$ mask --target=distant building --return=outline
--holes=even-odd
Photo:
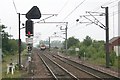
[[[110,40],[109,41],[109,50],[111,51],[115,51],[117,56],[120,55],[120,36],[116,37],[114,37]]]

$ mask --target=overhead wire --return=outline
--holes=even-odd
[[[96,8],[95,7],[94,11],[98,10],[101,6],[100,6]],[[84,21],[86,19],[81,20]],[[105,2],[104,4],[106,4]],[[110,0],[110,1],[111,1],[112,0]],[[107,3],[108,3],[108,2],[107,1]],[[70,26],[70,28],[71,28],[71,27]]]
[[[118,1],[120,0],[115,0],[111,2],[110,3],[111,0],[107,2],[102,5],[103,6],[105,6],[113,3]],[[100,5],[98,9],[98,7],[93,10],[94,11],[96,11],[100,9],[101,7]],[[118,5],[113,5],[115,6],[109,7],[111,8],[116,6]],[[113,13],[113,12],[112,11],[112,13]],[[110,12],[110,14],[111,14],[111,13]]]
[[[14,8],[16,12],[17,15],[17,10],[14,0],[12,0],[13,2]]]
[[[113,0],[115,1],[110,0],[109,1],[99,6],[92,11],[97,11],[102,8],[100,7],[102,6],[107,6],[120,0]],[[110,2],[111,1],[113,2]]]
[[[115,23],[114,18],[114,7],[113,9],[113,37],[115,37],[115,33],[114,30],[115,32],[114,21]]]
[[[83,4],[86,0],[84,0],[74,8],[63,20],[63,21],[71,15],[79,6]]]
[[[74,24],[71,28],[70,26],[69,29],[72,28],[76,29],[75,28],[74,26],[75,26]],[[73,11],[78,7],[81,5],[79,4]],[[84,21],[86,19],[81,20]],[[82,1],[84,2],[86,0]],[[64,18],[65,19],[68,17]],[[72,13],[72,12],[71,11],[71,13]],[[79,28],[79,27],[78,26],[78,28]],[[73,30],[74,29],[72,29],[72,30]]]
[[[58,16],[60,14],[62,10],[66,7],[69,1],[70,0],[67,0],[63,6],[58,13]]]
[[[63,21],[71,15],[79,6],[83,4],[86,0],[84,0],[79,4],[67,15],[62,21]],[[70,26],[70,28],[71,28],[71,27]]]
[[[112,1],[110,0],[110,1],[108,1],[108,2],[103,4],[105,6],[105,5],[109,5],[112,4],[118,1],[118,0],[114,0],[114,1]],[[78,28],[80,29],[86,28],[86,27],[81,27],[81,28],[78,27],[75,29],[75,26],[74,25],[72,27],[69,27],[69,28],[74,28],[72,30],[74,30],[75,31],[77,29],[78,30]],[[120,13],[118,10],[118,13],[116,12],[113,14],[110,13],[110,15],[109,15],[111,17],[119,13]],[[97,7],[97,9],[96,9],[98,11],[101,8],[101,6]],[[111,7],[114,7],[118,5],[115,5]],[[84,21],[84,19],[82,21]],[[102,19],[100,20],[101,21]],[[114,33],[114,30],[113,33]],[[110,1],[111,1],[111,2]],[[113,13],[113,12],[112,12]],[[71,30],[71,29],[70,29]],[[75,30],[74,30],[75,29]],[[113,35],[114,35],[114,34]]]
[[[107,2],[102,5],[109,5],[114,3],[120,0],[115,0],[111,2],[110,3],[111,0]],[[114,15],[113,14],[109,16],[111,17],[115,15],[119,13],[118,11],[118,13],[114,13]],[[100,5],[98,9],[98,6],[96,10],[99,10],[100,9]],[[75,30],[75,27],[72,26],[72,27],[69,27],[72,28],[73,27]],[[114,7],[118,5],[113,5],[115,6],[111,6]],[[81,20],[84,21],[84,20],[85,19]],[[100,22],[102,20],[101,18]],[[77,30],[79,28],[78,26]],[[85,28],[85,27],[84,26],[84,28]],[[81,28],[80,27],[80,29],[81,29]],[[72,30],[73,30],[73,29],[72,29]]]
[[[67,0],[63,6],[57,14],[59,14],[56,16],[60,15],[61,11],[66,7],[69,1],[70,0]],[[47,34],[49,34],[51,31],[52,30],[55,28],[53,27],[50,31],[50,32],[47,32]]]
[[[64,22],[64,19],[65,19],[75,11],[79,6],[83,4],[85,0],[83,1],[78,5],[73,9],[75,10],[72,10],[63,20]],[[70,0],[67,0],[63,7],[62,8],[58,13],[60,13],[67,4],[69,1]]]
[[[111,2],[108,2],[102,5],[103,6],[109,5],[114,3],[120,0],[115,0]]]
[[[71,15],[77,8],[85,2],[85,0],[83,1],[72,10],[63,20],[63,21]],[[63,7],[61,9],[58,13],[59,14],[65,7],[69,1],[70,0],[67,0]],[[103,5],[107,4],[111,4],[115,2],[116,1],[119,1],[117,0],[116,0],[112,2],[109,2],[103,4]],[[110,0],[110,1],[111,1],[112,0]],[[98,9],[97,8],[97,10],[98,10]],[[70,28],[71,28],[71,27],[70,26]]]

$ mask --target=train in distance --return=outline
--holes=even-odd
[[[40,50],[45,50],[46,49],[46,45],[45,44],[41,44],[40,46]]]

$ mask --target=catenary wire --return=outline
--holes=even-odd
[[[109,16],[111,17],[117,14],[120,13],[119,11],[114,12],[114,15],[113,12],[112,13],[111,12]],[[103,5],[109,5],[119,0],[116,0],[111,2],[104,3]],[[69,28],[74,28],[75,29],[75,26],[73,25],[72,27],[69,27]],[[115,5],[111,7],[114,7],[118,5]],[[80,28],[78,27],[77,29],[79,28],[79,29],[83,29],[83,28]],[[84,20],[82,20],[83,22]],[[98,10],[98,7],[97,10]],[[101,21],[102,19],[100,20]],[[74,27],[73,26],[74,26]],[[84,28],[85,28],[85,27]],[[73,29],[72,29],[73,30]]]
[[[16,12],[17,15],[17,10],[14,0],[12,0],[13,2],[14,8]]]
[[[86,0],[84,0],[74,8],[63,20],[63,21],[71,15],[79,6],[83,4]]]
[[[58,13],[58,16],[60,14],[62,10],[66,7],[69,1],[70,0],[67,0],[63,6]]]
[[[63,6],[58,13],[58,16],[64,8],[65,8],[69,1],[70,0],[67,0]],[[54,28],[54,27],[50,30],[51,31],[46,33],[49,34]]]

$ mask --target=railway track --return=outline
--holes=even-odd
[[[52,59],[57,63],[62,66],[70,72],[80,79],[91,79],[98,80],[102,80],[102,79],[96,76],[89,74],[78,68],[72,65],[68,64],[66,63],[68,62],[66,62],[61,59],[59,59],[53,55],[54,56],[46,54],[46,56],[47,56]]]
[[[87,66],[76,62],[69,59],[61,56],[59,55],[54,55],[52,56],[64,62],[65,63],[75,67],[91,75],[95,76],[95,77],[103,80],[107,79],[116,80],[120,80],[119,78],[108,74],[102,72]]]
[[[63,56],[55,54],[56,53],[51,53],[48,51],[42,51],[41,53],[37,52],[39,53],[37,54],[46,67],[46,68],[48,71],[50,75],[50,77],[49,75],[50,79],[59,80],[63,79],[74,80],[88,79],[97,80],[107,80],[105,79],[112,80],[120,80],[120,79],[116,77],[102,72],[97,70],[98,69],[91,68],[93,67],[88,67],[88,66],[74,61],[67,58]],[[81,76],[83,77],[80,77]]]
[[[52,78],[56,80],[67,79],[74,80],[78,80],[78,78],[64,68],[60,65],[48,57],[42,54],[38,54],[38,55],[43,62],[44,64],[52,75],[54,77]]]
[[[38,79],[36,80],[40,79],[44,79],[48,78],[48,79],[52,77],[52,76],[46,67],[43,63],[39,56],[38,57],[39,50],[38,49],[34,49],[33,53],[34,51],[34,54],[32,56],[32,64],[31,65],[35,67],[31,69],[35,70],[34,71],[32,76],[31,74],[28,78],[32,78],[34,80]]]

